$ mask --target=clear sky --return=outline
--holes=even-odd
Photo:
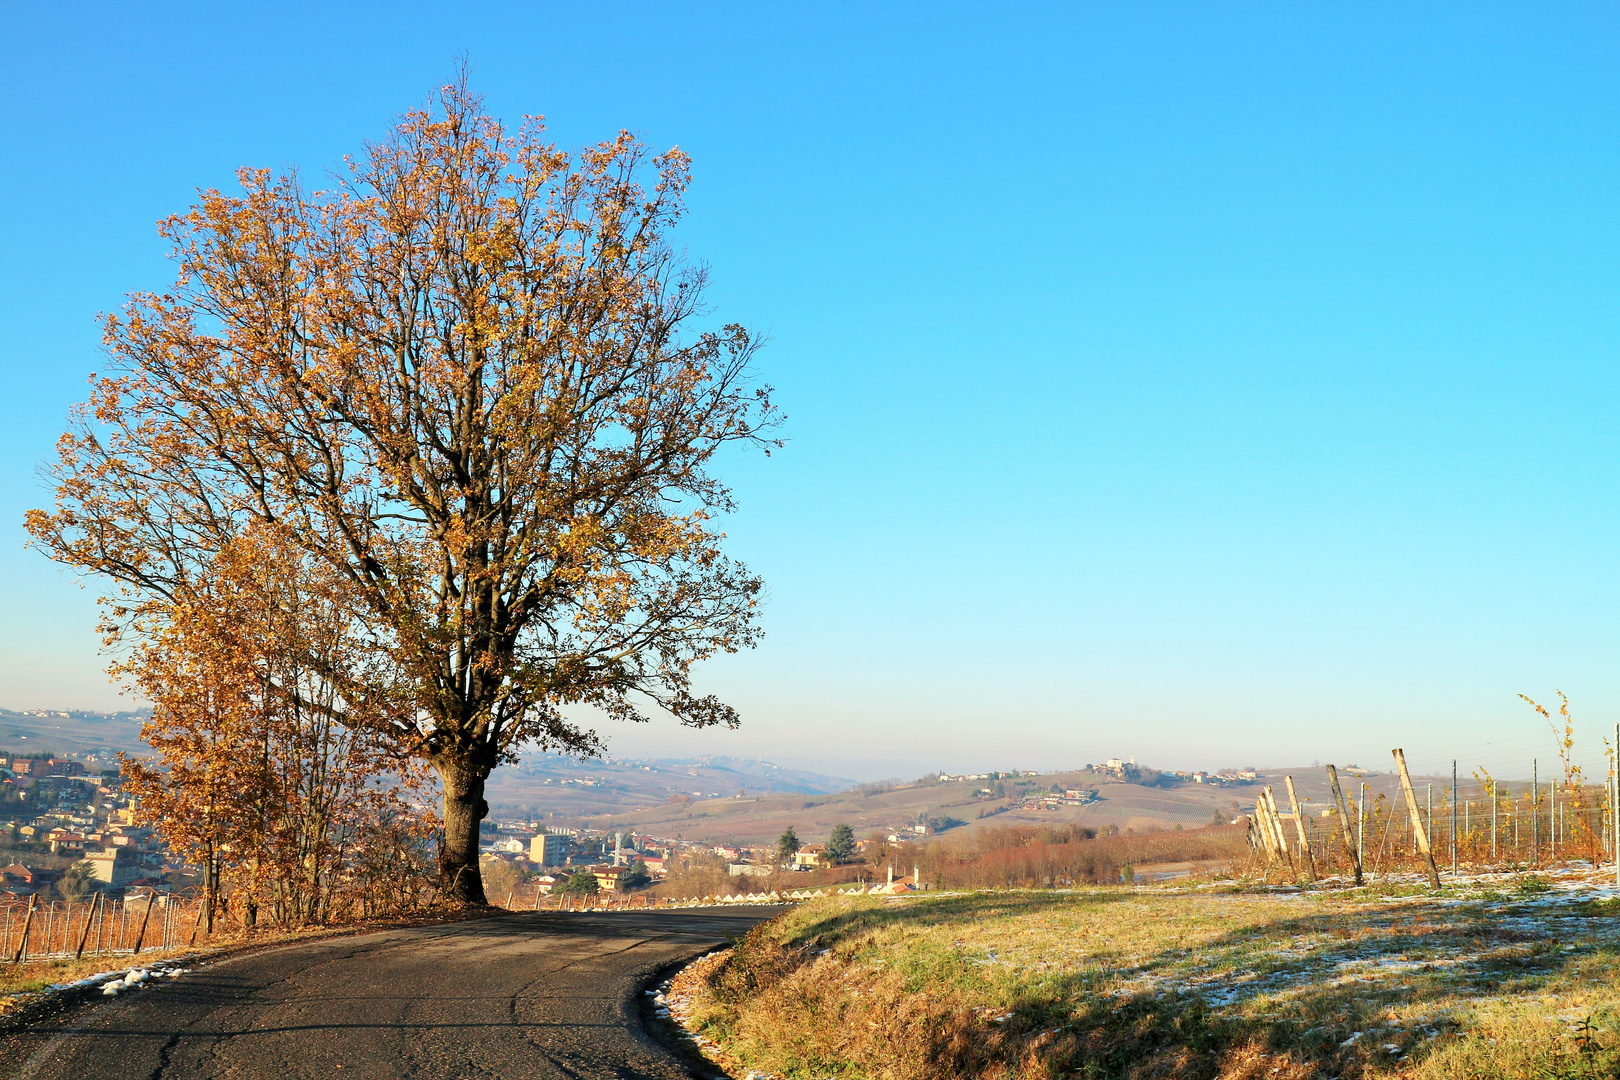
[[[763,647],[707,666],[701,681],[744,709],[744,730],[695,734],[664,725],[613,733],[621,754],[735,753],[866,777],[944,769],[1053,767],[1130,754],[1161,768],[1351,760],[1377,767],[1400,744],[1422,765],[1462,758],[1510,775],[1554,747],[1518,693],[1572,695],[1589,760],[1598,728],[1620,718],[1616,479],[1620,394],[1620,13],[1605,5],[1039,5],[15,4],[0,5],[0,583],[0,704],[12,707],[117,707],[95,647],[92,595],[23,544],[22,512],[48,499],[36,472],[101,357],[95,315],[173,279],[153,223],[247,163],[321,174],[448,78],[461,52],[496,114],[544,113],[556,140],[572,147],[628,128],[694,156],[692,211],[680,239],[712,268],[718,312],[771,333],[760,363],[788,416],[786,451],[728,461],[743,509],[728,525],[734,549],[771,583]]]

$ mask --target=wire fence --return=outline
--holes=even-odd
[[[1448,763],[1450,775],[1437,783],[1431,777],[1412,778],[1403,752],[1396,750],[1398,773],[1374,778],[1353,775],[1343,778],[1327,766],[1331,792],[1326,805],[1297,797],[1294,774],[1283,778],[1286,790],[1262,789],[1249,825],[1250,847],[1268,868],[1281,863],[1300,876],[1335,875],[1347,870],[1357,877],[1420,869],[1435,879],[1438,874],[1540,868],[1577,861],[1588,862],[1594,870],[1610,863],[1620,884],[1619,786],[1612,768],[1605,783],[1586,783],[1577,771],[1559,767],[1560,777],[1543,779],[1538,760],[1530,760],[1530,781],[1499,781],[1486,772],[1464,779],[1455,760]]]
[[[39,897],[0,902],[0,956],[13,962],[100,956],[129,955],[181,947],[195,942],[203,901],[160,895],[153,899],[142,897],[110,900],[98,893],[82,900],[39,903]]]

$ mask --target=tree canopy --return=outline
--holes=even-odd
[[[729,490],[710,470],[716,452],[731,443],[768,447],[776,413],[748,370],[759,339],[739,324],[714,324],[703,303],[706,269],[685,262],[668,239],[682,212],[690,162],[678,148],[654,156],[628,133],[571,154],[546,142],[538,119],[508,129],[458,80],[316,190],[292,173],[240,170],[241,196],[206,190],[191,210],[161,223],[179,269],[172,290],[135,296],[103,325],[113,370],[99,378],[58,447],[55,507],[29,512],[28,530],[49,556],[108,582],[107,633],[150,635],[209,580],[219,552],[256,527],[344,586],[359,653],[386,661],[326,673],[342,690],[329,705],[341,719],[370,725],[395,752],[431,762],[444,786],[444,835],[439,866],[448,895],[481,903],[476,842],[486,776],[526,744],[588,755],[602,748],[597,732],[567,707],[585,704],[627,721],[661,710],[694,727],[739,722],[731,707],[690,687],[694,662],[754,644],[761,581],[723,554],[713,515],[733,509]]]
[[[858,848],[852,827],[846,823],[840,823],[834,827],[825,846],[826,855],[831,864],[838,865],[848,862],[854,855]]]
[[[802,844],[793,827],[789,826],[779,838],[777,845],[777,864],[786,864],[792,862],[796,853],[801,849]]]

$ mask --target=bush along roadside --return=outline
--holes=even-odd
[[[1534,896],[1377,897],[1100,888],[945,895],[904,899],[828,898],[804,905],[752,930],[730,951],[683,970],[666,993],[673,1014],[733,1076],[891,1080],[1055,1080],[1059,1077],[1177,1077],[1282,1080],[1310,1077],[1588,1077],[1620,1075],[1620,995],[1609,976],[1620,954],[1615,912],[1576,891]]]

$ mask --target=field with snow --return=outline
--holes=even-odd
[[[1620,904],[1611,869],[1600,875],[1567,867],[1539,873],[1472,875],[1431,894],[1418,879],[1391,878],[1370,887],[1261,888],[1233,882],[1171,888],[1116,888],[958,893],[893,900],[832,898],[805,905],[756,931],[734,951],[691,970],[668,993],[676,1013],[735,1069],[777,1076],[890,1078],[1115,1076],[1292,1077],[1611,1077],[1620,1058],[1620,987],[1613,978],[1620,955]]]

